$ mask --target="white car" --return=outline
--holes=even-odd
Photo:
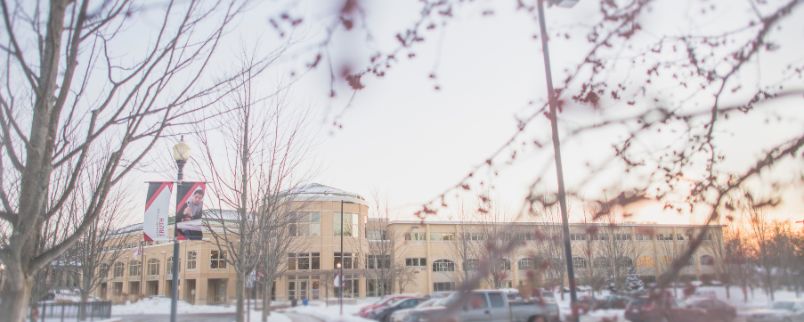
[[[775,301],[769,308],[750,310],[743,313],[746,322],[804,322],[804,300],[784,300],[780,301]]]

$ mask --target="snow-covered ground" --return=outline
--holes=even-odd
[[[165,315],[170,314],[170,306],[171,302],[170,298],[160,296],[147,298],[141,300],[133,303],[121,304],[112,306],[112,314],[114,318],[108,321],[118,321],[114,316],[135,315]],[[196,305],[190,304],[184,301],[177,302],[177,310],[178,314],[194,314],[217,313],[234,313],[237,308],[233,305]],[[273,311],[269,317],[269,322],[289,322],[292,320],[281,312]],[[261,311],[251,310],[250,313],[251,317],[251,321],[260,321],[261,315]]]
[[[285,311],[313,316],[326,322],[335,322],[339,321],[350,322],[363,322],[374,321],[372,320],[365,319],[356,315],[361,308],[377,301],[377,298],[369,298],[365,299],[360,299],[353,303],[343,305],[343,316],[340,315],[340,306],[336,304],[330,304],[326,306],[324,302],[314,301],[310,302],[308,306],[299,306],[286,309]]]
[[[143,299],[133,303],[121,304],[112,306],[112,312],[113,316],[122,315],[161,314],[170,314],[171,304],[171,298],[158,296]],[[184,301],[178,301],[177,310],[178,314],[187,313],[234,313],[236,308],[232,305],[225,306],[213,305],[196,305],[190,304]]]
[[[719,286],[703,286],[697,288],[695,292],[691,297],[713,297],[731,304],[737,308],[739,317],[740,312],[756,308],[768,307],[771,303],[770,296],[759,289],[754,289],[753,293],[749,292],[747,300],[744,299],[742,292],[739,288],[732,287],[730,293],[730,298],[726,298],[726,292],[725,287]],[[622,321],[626,321],[624,317],[624,310],[600,310],[587,313],[580,318],[580,322],[592,322],[605,321],[609,322]],[[570,311],[569,299],[569,295],[565,294],[563,301],[558,295],[557,298],[562,316],[568,315]],[[788,300],[797,298],[793,291],[777,291],[775,294],[775,300]],[[677,294],[680,301],[684,300],[682,288],[679,288]],[[600,296],[606,296],[606,291],[597,295]],[[800,298],[804,298],[803,293]],[[581,294],[588,295],[586,292]]]

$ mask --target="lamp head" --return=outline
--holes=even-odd
[[[190,156],[190,147],[183,140],[183,135],[181,139],[177,144],[173,146],[172,154],[175,161],[180,162],[187,161]]]
[[[579,0],[548,0],[548,1],[551,5],[555,5],[564,8],[570,8],[574,6],[578,3]]]

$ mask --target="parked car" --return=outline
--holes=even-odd
[[[415,298],[405,298],[388,304],[383,306],[378,307],[373,310],[368,314],[368,318],[371,319],[382,322],[389,322],[391,316],[394,312],[399,310],[408,309],[416,307],[420,303],[426,301],[426,298],[420,297]]]
[[[390,318],[390,322],[404,322],[413,310],[422,309],[432,307],[438,307],[443,306],[443,302],[447,301],[445,296],[440,298],[430,298],[430,299],[420,303],[416,307],[405,309],[401,309],[396,311],[391,314]]]
[[[671,295],[656,297],[639,297],[631,301],[627,306],[625,312],[625,316],[626,320],[634,322],[710,322],[719,321],[711,317],[706,310],[700,308],[680,306]]]
[[[757,309],[747,311],[742,314],[745,318],[746,322],[804,322],[804,300],[783,300],[773,302],[769,308]]]
[[[712,321],[719,321],[728,322],[734,320],[737,316],[735,307],[727,303],[715,298],[698,298],[696,299],[692,299],[685,301],[685,306],[693,308],[699,308],[707,311],[707,316],[711,317]]]
[[[365,306],[359,310],[358,315],[359,317],[367,318],[370,312],[379,307],[387,305],[395,301],[405,298],[411,298],[415,296],[409,295],[394,295],[392,296],[387,296],[382,298],[378,301],[372,304]]]
[[[496,290],[476,290],[465,295],[458,293],[453,294],[444,301],[442,306],[436,306],[413,310],[404,322],[428,322],[441,321],[470,322],[481,321],[500,322],[504,321],[521,322],[559,321],[559,315],[558,306],[554,303],[547,303],[533,300],[529,301],[524,300],[510,301],[507,296],[507,292]]]

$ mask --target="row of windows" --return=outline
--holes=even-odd
[[[227,268],[226,251],[212,250],[210,253],[210,269],[223,269]],[[150,276],[154,276],[159,275],[160,269],[160,259],[152,258],[147,260],[145,273]],[[129,276],[138,276],[142,274],[142,265],[140,260],[129,260],[128,267]],[[187,270],[193,270],[197,268],[197,251],[187,251]],[[112,271],[113,278],[118,278],[124,275],[126,263],[118,261],[113,264]],[[110,269],[110,264],[104,263],[99,266],[99,273],[101,277],[107,277]],[[167,258],[166,274],[171,275],[173,256]],[[179,269],[181,269],[181,259],[179,262]]]
[[[294,218],[292,223],[289,227],[289,234],[294,237],[313,236],[320,236],[321,232],[321,215],[317,212],[301,212],[288,214]],[[342,221],[340,212],[333,215],[332,227],[334,236],[340,236],[343,230],[344,236],[359,237],[359,218],[358,214],[344,213]]]
[[[569,240],[576,241],[584,241],[588,239],[598,241],[606,241],[610,239],[621,241],[637,240],[641,241],[652,240],[654,235],[646,234],[640,234],[620,233],[608,234],[602,233],[590,234],[572,233]],[[456,233],[442,232],[431,232],[429,240],[434,241],[449,241],[456,240],[456,236],[462,236],[464,240],[480,241],[489,239],[489,234],[473,232],[468,232],[461,235],[456,235]],[[514,232],[516,233],[503,235],[502,239],[506,240],[513,238],[516,240],[525,240],[530,241],[538,239],[536,232]],[[423,232],[409,232],[404,234],[405,240],[412,241],[422,241],[427,240],[427,234]],[[656,240],[673,240],[673,234],[656,234]],[[680,234],[675,234],[676,240],[692,239],[692,235],[688,234],[684,235]],[[704,234],[704,240],[712,240],[712,234]],[[557,235],[546,236],[542,239],[557,239]]]
[[[545,264],[550,264],[543,259],[533,258],[522,258],[517,262],[519,270],[525,270],[536,269]],[[445,259],[440,259],[433,262],[432,269],[435,272],[451,272],[456,270],[456,266],[453,261]],[[604,268],[609,267],[613,264],[610,258],[599,257],[592,260],[593,267],[598,268]],[[654,261],[652,257],[644,256],[640,256],[637,261],[637,267],[653,267]],[[581,257],[573,257],[573,266],[580,269],[590,267],[588,259]],[[426,266],[426,258],[406,258],[406,266],[417,266],[421,267]],[[619,257],[614,263],[620,267],[630,267],[634,266],[634,260],[628,257]],[[464,269],[468,271],[478,270],[479,260],[475,259],[467,259],[464,264]],[[700,255],[701,266],[714,266],[714,257],[710,255]],[[497,264],[497,270],[511,270],[511,262],[507,259],[500,259]],[[552,265],[560,265],[563,263],[558,259],[552,259]],[[685,265],[693,265],[695,260],[691,259]],[[666,257],[665,261],[671,262],[672,258]]]

